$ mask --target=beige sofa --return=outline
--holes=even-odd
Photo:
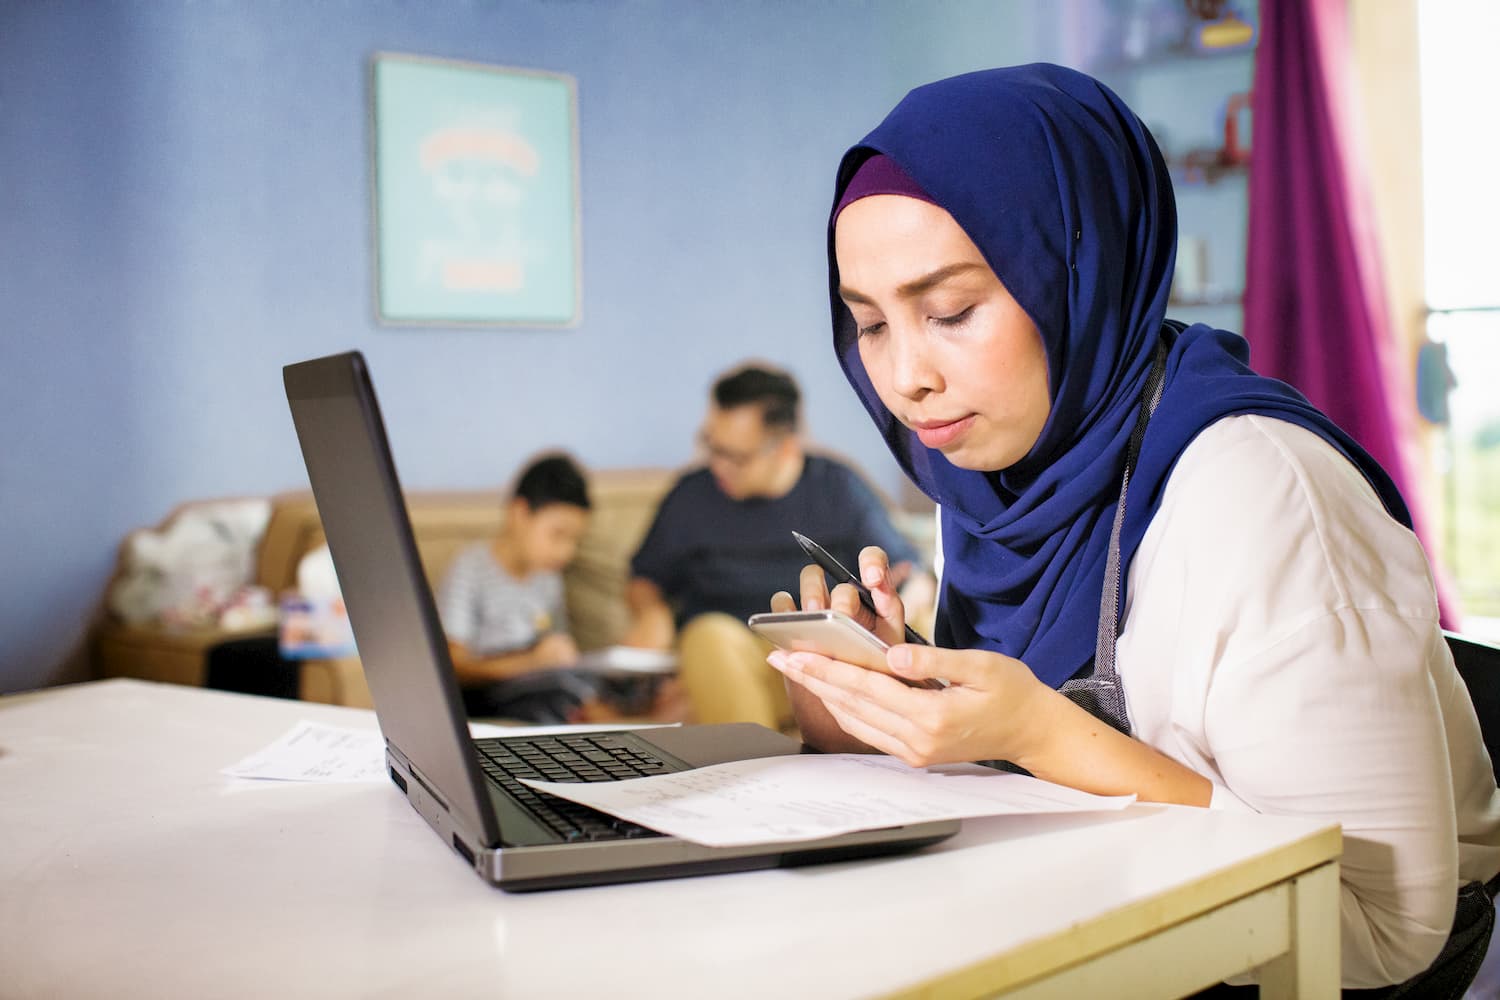
[[[676,469],[600,470],[591,474],[590,489],[594,508],[589,530],[564,580],[574,636],[584,650],[606,645],[622,634],[627,618],[623,597],[629,559],[647,530],[660,500],[675,479]],[[179,630],[106,621],[96,629],[92,645],[96,672],[102,676],[123,676],[193,685],[203,685],[208,651],[216,644],[245,634],[213,628]],[[420,557],[429,581],[436,584],[459,549],[492,536],[499,527],[505,497],[500,491],[408,492],[407,500]],[[304,554],[324,543],[322,527],[310,493],[300,492],[273,497],[271,515],[257,552],[254,582],[277,595],[295,587],[297,565]],[[299,693],[304,700],[369,707],[371,698],[357,659],[304,660],[299,680]],[[175,511],[159,528],[164,528],[188,506]]]
[[[594,649],[616,641],[628,625],[624,594],[630,559],[648,529],[659,503],[680,473],[677,469],[594,470],[589,477],[593,508],[589,530],[564,578],[573,635],[583,650]],[[216,644],[245,634],[210,628],[181,630],[106,621],[95,630],[92,646],[96,673],[194,685],[204,685],[208,651]],[[430,584],[436,585],[458,551],[497,532],[506,498],[500,491],[475,490],[450,492],[407,492],[407,503],[421,560]],[[295,588],[298,563],[306,553],[324,543],[323,529],[310,493],[300,492],[274,496],[270,518],[258,547],[253,581],[276,595]],[[301,699],[371,708],[370,693],[357,658],[303,660],[297,683]],[[923,553],[932,551],[931,513],[908,513],[892,508],[896,521]],[[930,626],[931,608],[913,615],[918,624]],[[192,504],[174,511],[156,530],[163,529]]]

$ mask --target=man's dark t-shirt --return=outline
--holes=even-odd
[[[798,595],[800,569],[810,561],[791,536],[794,529],[818,542],[848,568],[857,573],[859,550],[873,544],[886,550],[892,564],[920,561],[913,546],[891,523],[877,495],[855,472],[838,462],[819,456],[807,456],[802,476],[790,492],[779,498],[730,499],[721,492],[706,468],[683,475],[660,504],[655,520],[631,563],[632,575],[655,582],[673,608],[679,626],[702,612],[725,612],[743,621],[752,614],[769,610],[770,596],[780,589]]]

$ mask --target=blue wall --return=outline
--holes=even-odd
[[[0,406],[6,434],[0,454],[0,691],[86,677],[81,650],[122,537],[192,498],[263,494],[306,486],[280,386],[280,366],[302,358],[357,347],[370,359],[407,487],[498,486],[529,452],[564,445],[595,467],[685,463],[713,374],[748,355],[780,361],[803,379],[811,437],[851,455],[894,493],[900,478],[845,385],[829,352],[822,229],[837,158],[911,86],[949,73],[1043,57],[1044,5],[1023,0],[810,0],[432,0],[245,0],[0,1]],[[372,319],[366,73],[373,52],[395,51],[568,72],[578,79],[582,163],[583,323],[566,331],[380,328]]]

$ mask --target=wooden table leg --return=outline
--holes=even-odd
[[[1320,1000],[1339,997],[1341,973],[1339,886],[1338,864],[1334,861],[1311,870],[1293,880],[1291,898],[1292,945],[1287,954],[1260,967],[1260,997],[1264,1000]]]

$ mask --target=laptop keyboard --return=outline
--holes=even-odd
[[[654,831],[573,802],[533,790],[518,779],[564,782],[586,782],[618,780],[671,772],[678,769],[638,746],[629,744],[607,733],[558,736],[475,740],[482,769],[515,799],[566,841],[594,841],[661,836]]]

